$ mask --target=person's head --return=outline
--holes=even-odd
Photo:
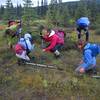
[[[80,50],[82,51],[86,43],[84,40],[79,40],[78,43],[78,45],[77,45]]]
[[[42,31],[43,35],[50,35],[51,31],[52,30],[48,28],[44,28]]]
[[[39,29],[40,31],[43,36],[47,35],[51,35],[50,34],[52,30],[49,28],[45,26],[41,25],[40,24]]]
[[[47,35],[50,35],[51,31],[51,29],[49,28],[46,29]]]

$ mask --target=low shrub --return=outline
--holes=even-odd
[[[95,30],[95,34],[98,35],[100,35],[100,28],[99,28]]]
[[[95,30],[99,28],[100,28],[100,24],[92,24],[90,27],[90,29]]]

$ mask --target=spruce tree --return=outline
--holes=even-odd
[[[37,12],[37,15],[40,16],[41,12],[40,14],[40,9],[41,11],[39,4],[39,0],[37,2],[37,10],[36,8]]]
[[[13,7],[12,1],[10,0],[6,0],[6,5],[5,16],[4,15],[5,19],[13,19],[12,11]]]
[[[57,17],[59,13],[58,10],[57,0],[51,0],[50,4],[48,8],[47,15],[47,21],[52,23],[53,24],[58,25],[58,22]]]
[[[82,0],[78,3],[78,6],[76,10],[75,17],[77,19],[84,16],[89,17],[90,17],[90,11],[87,5],[87,2],[86,2]]]
[[[3,18],[5,9],[3,5],[1,5],[0,10],[0,19],[2,19]]]
[[[22,13],[22,8],[21,3],[19,6],[17,3],[16,11],[16,15],[18,19],[21,19]]]
[[[36,15],[36,13],[32,6],[33,5],[31,0],[23,0],[24,2],[24,11],[23,18],[24,22],[26,22],[28,30],[30,29],[30,21],[35,19]]]
[[[48,9],[48,5],[47,7],[48,3],[48,0],[44,0],[44,5],[43,9],[43,13],[45,16]]]

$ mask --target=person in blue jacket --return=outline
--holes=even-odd
[[[83,57],[81,61],[79,67],[78,65],[78,69],[77,67],[75,71],[78,73],[82,74],[88,72],[90,70],[92,70],[95,75],[96,73],[96,58],[99,53],[100,55],[100,45],[99,44],[95,44],[87,43],[83,41],[81,41],[78,43],[78,47],[83,53]]]
[[[18,42],[15,46],[15,49],[14,49],[17,57],[21,59],[26,61],[30,61],[29,53],[32,51],[33,51],[34,47],[33,38],[32,40],[32,35],[29,33],[27,33],[23,36],[25,37],[21,37]]]
[[[90,22],[88,18],[86,17],[83,17],[79,18],[76,22],[77,28],[78,40],[82,39],[81,38],[81,33],[82,35],[81,31],[84,30],[86,37],[86,41],[90,40],[89,39],[89,33],[88,28],[90,24]]]

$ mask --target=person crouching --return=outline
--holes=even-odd
[[[99,56],[100,52],[100,45],[98,44],[87,43],[83,41],[80,41],[78,44],[78,48],[82,51],[83,55],[83,57],[81,61],[79,66],[76,68],[75,72],[81,74],[88,73],[91,69],[93,73],[94,74],[98,73],[96,71],[96,58],[98,54]]]
[[[18,42],[15,46],[15,52],[17,57],[25,61],[30,61],[29,53],[34,49],[34,44],[32,43],[33,41],[31,34],[27,33],[23,36],[25,37],[20,38]]]
[[[64,43],[64,39],[60,38],[56,33],[54,30],[48,29],[44,29],[44,33],[45,33],[43,37],[42,37],[44,41],[49,42],[49,46],[43,49],[44,53],[46,50],[46,52],[50,51],[48,52],[53,52],[56,57],[59,57],[60,55],[60,51],[59,50],[63,47]]]

